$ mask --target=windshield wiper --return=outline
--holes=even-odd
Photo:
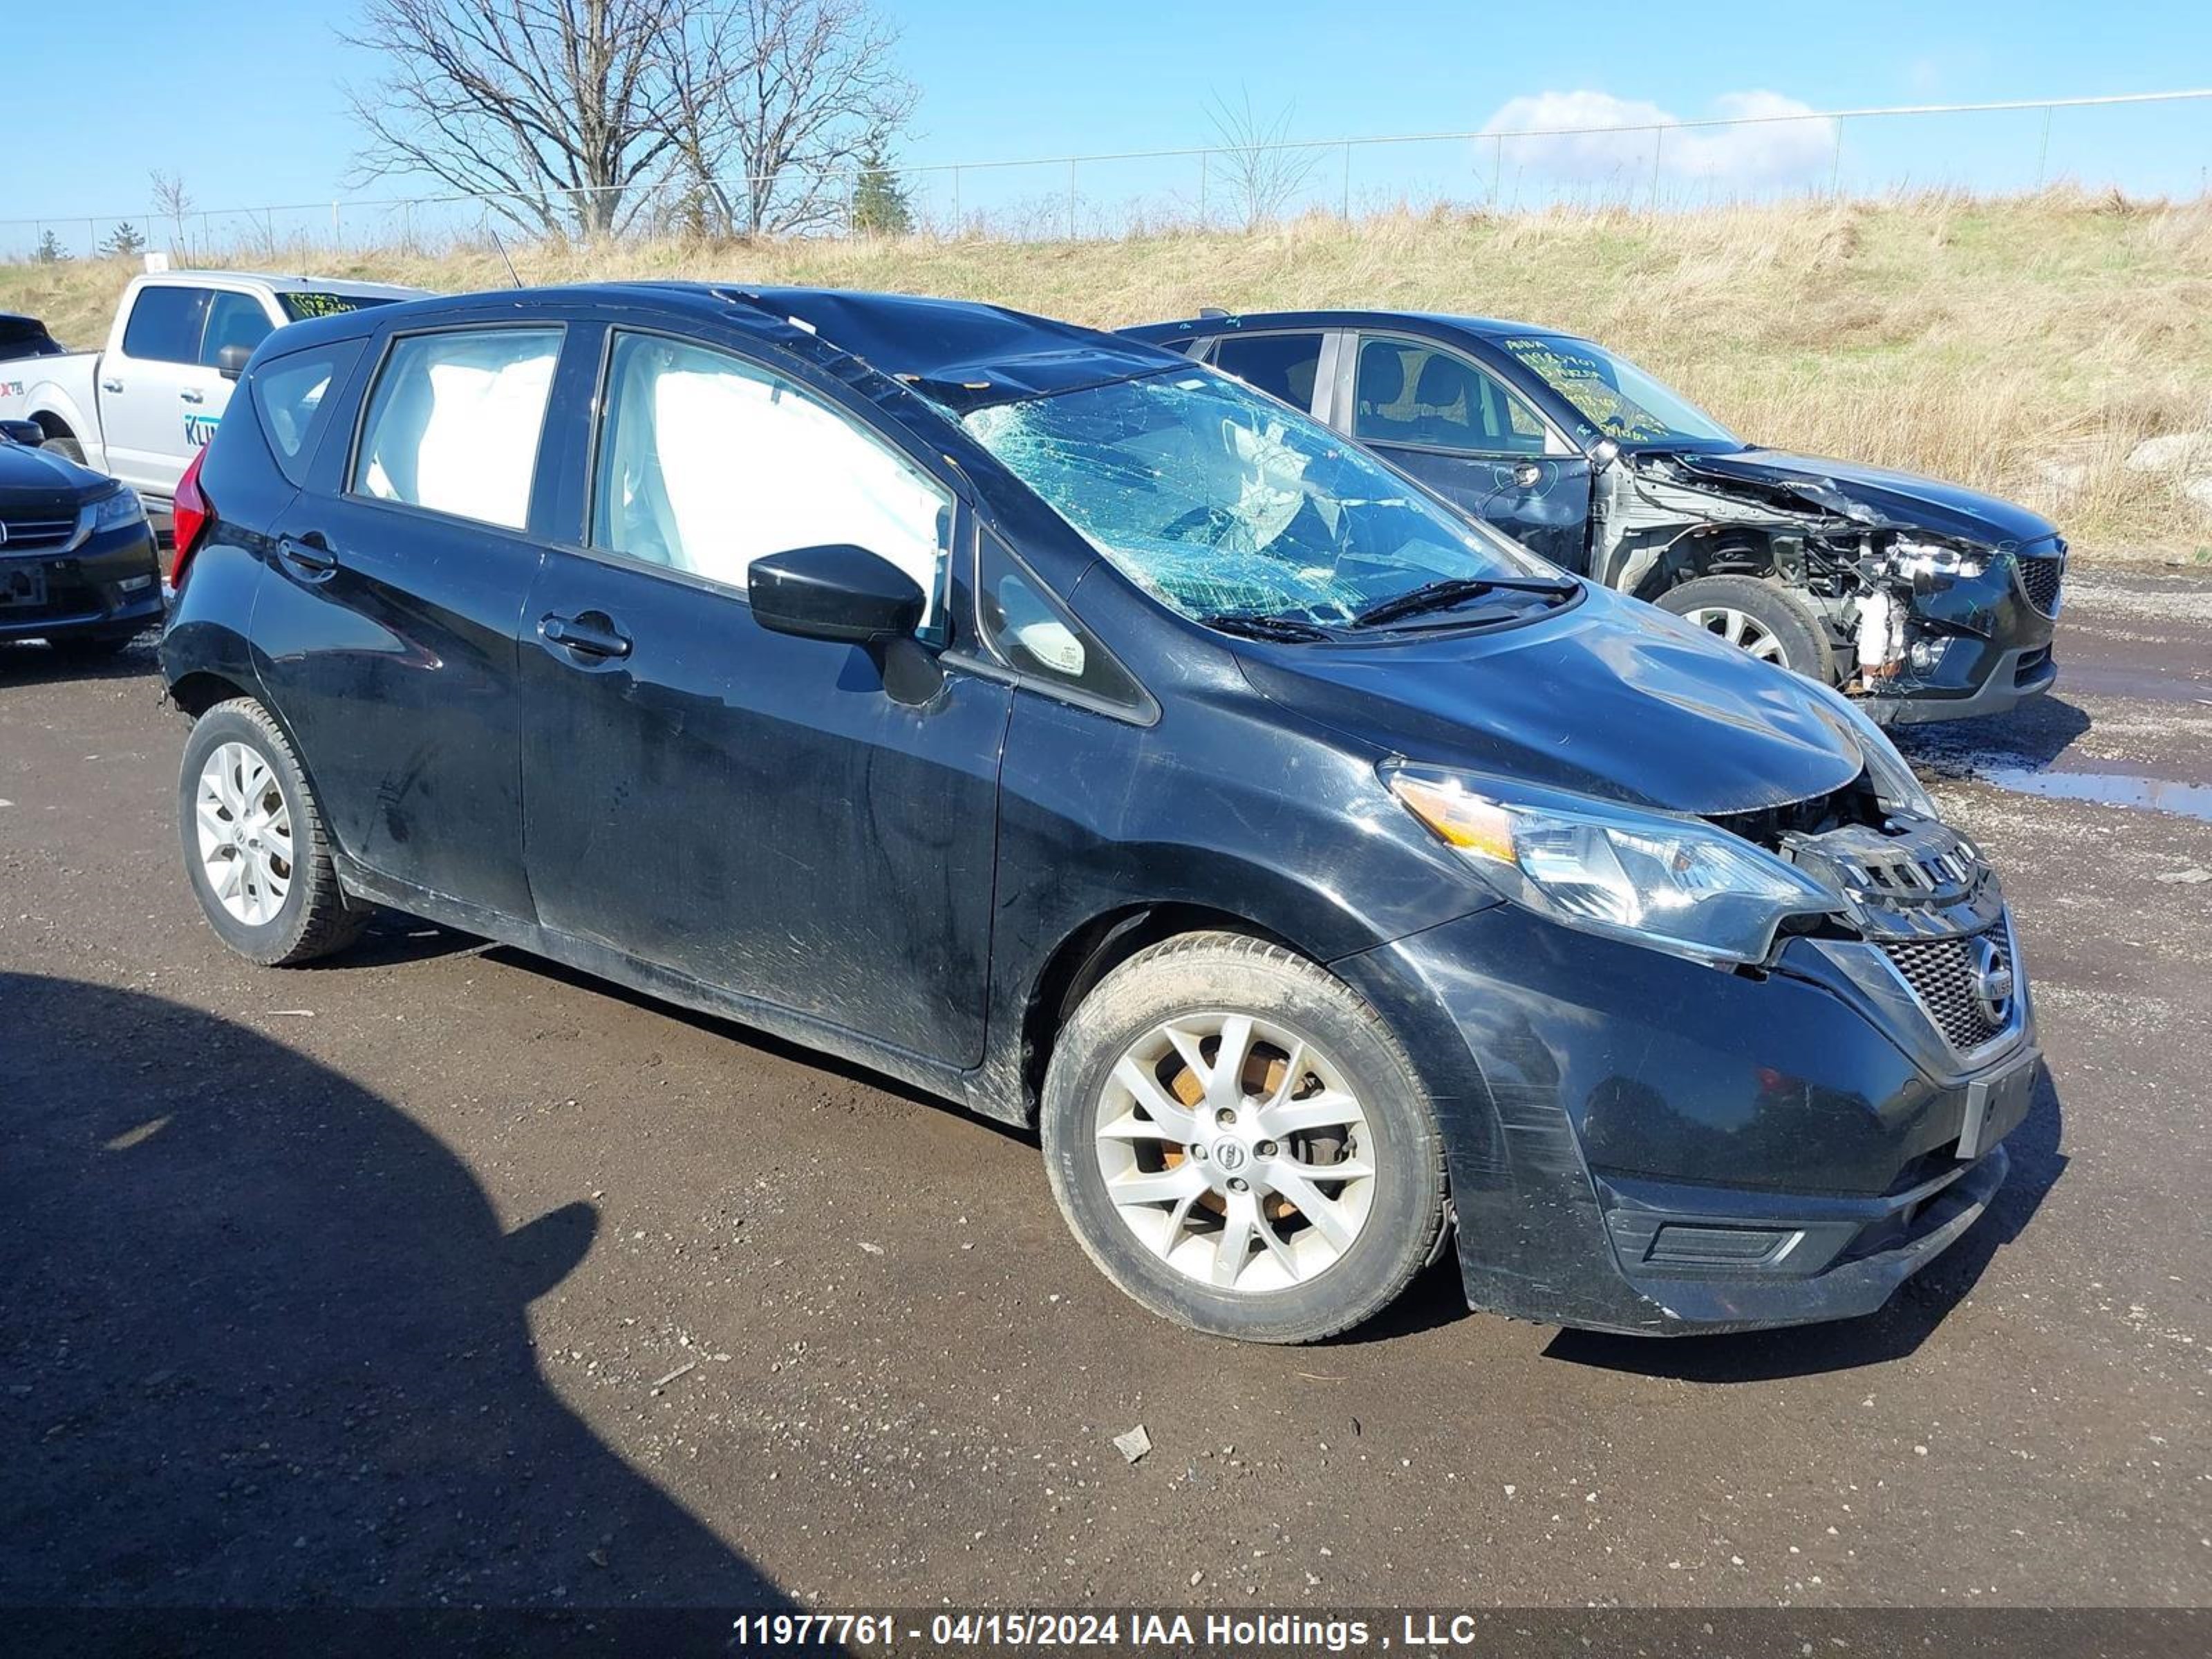
[[[1289,643],[1315,642],[1334,637],[1329,629],[1310,621],[1285,615],[1232,612],[1207,615],[1199,619],[1204,625],[1219,631],[1255,639]]]
[[[1576,591],[1575,584],[1567,579],[1517,578],[1446,578],[1425,583],[1402,593],[1376,602],[1356,614],[1350,625],[1355,628],[1375,627],[1425,612],[1447,609],[1500,592],[1528,592],[1557,599],[1567,598]]]

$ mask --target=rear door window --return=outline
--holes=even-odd
[[[1540,454],[1547,452],[1547,428],[1528,402],[1469,359],[1443,347],[1407,339],[1371,337],[1363,340],[1358,359],[1353,435],[1362,441],[1412,445],[1474,454]]]
[[[1250,336],[1233,335],[1218,337],[1212,360],[1213,366],[1304,412],[1311,412],[1323,337],[1320,331]]]
[[[349,472],[350,488],[358,494],[516,530],[527,525],[539,440],[563,332],[556,327],[457,331],[400,337],[393,343],[379,373]]]
[[[337,395],[364,344],[356,338],[271,360],[254,370],[252,384],[255,406],[281,471],[295,484],[305,483],[308,464],[330,420]]]
[[[925,631],[939,625],[953,514],[951,493],[907,456],[797,382],[723,352],[657,336],[623,332],[616,336],[604,406],[592,512],[592,545],[710,580],[744,594],[750,562],[767,555],[810,546],[850,543],[876,554],[911,576],[926,596]]]
[[[199,362],[199,350],[212,291],[204,288],[162,285],[140,289],[126,324],[122,348],[125,356],[139,361],[193,364]]]
[[[204,331],[196,361],[206,367],[219,367],[219,353],[226,347],[239,344],[251,352],[274,328],[259,299],[245,294],[219,290],[210,294]]]

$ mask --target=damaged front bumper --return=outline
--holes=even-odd
[[[1940,1022],[1947,989],[1908,977],[1882,945],[1795,939],[1765,974],[1728,973],[1557,927],[1502,904],[1337,965],[1377,1006],[1423,1010],[1412,1046],[1443,1120],[1462,1279],[1469,1305],[1540,1322],[1657,1336],[1790,1325],[1866,1315],[1963,1234],[1990,1202],[2008,1168],[2002,1140],[2028,1113],[2041,1071],[2024,982],[1995,1036],[1979,1031],[1965,1054]]]
[[[1855,616],[1859,673],[1846,689],[1860,696],[1869,715],[1881,724],[1920,723],[1999,714],[2051,689],[2058,676],[2051,647],[2066,562],[2064,544],[2053,538],[2043,543],[1991,554],[1985,566],[1971,575],[1925,574],[1897,580],[1895,596],[1885,605],[1862,605]]]

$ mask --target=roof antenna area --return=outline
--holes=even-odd
[[[519,289],[525,286],[516,272],[503,241],[495,228],[487,223],[485,228],[501,258],[513,286]]]

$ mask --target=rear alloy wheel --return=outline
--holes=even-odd
[[[1832,658],[1818,617],[1795,593],[1778,582],[1752,576],[1727,575],[1697,578],[1670,589],[1657,599],[1659,606],[1753,656],[1832,684]]]
[[[1185,936],[1146,950],[1105,977],[1060,1033],[1048,1075],[1042,1127],[1052,1185],[1080,1243],[1119,1287],[1153,1311],[1212,1334],[1280,1343],[1315,1340],[1353,1327],[1389,1305],[1438,1247],[1445,1212],[1441,1146],[1431,1111],[1399,1045],[1376,1016],[1343,982],[1288,950],[1247,937],[1214,933]]]
[[[220,704],[199,718],[187,743],[179,776],[180,838],[189,879],[211,926],[235,951],[264,965],[289,965],[331,953],[353,942],[368,919],[368,912],[349,909],[339,889],[318,806],[286,736],[260,705],[242,697]]]

